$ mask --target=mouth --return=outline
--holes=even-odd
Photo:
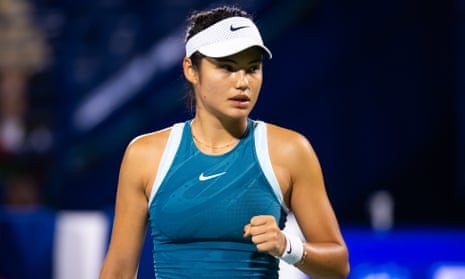
[[[230,100],[238,102],[250,102],[250,98],[246,95],[237,95],[231,98],[230,99]]]
[[[234,107],[241,109],[246,109],[249,105],[251,100],[250,99],[247,95],[237,95],[228,99],[231,101],[232,101]]]

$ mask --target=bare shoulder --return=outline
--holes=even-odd
[[[164,150],[166,144],[171,130],[171,128],[167,128],[162,130],[140,135],[133,139],[127,146],[123,159],[121,171],[124,173],[141,179],[139,185],[142,185],[147,191],[149,186],[153,180]]]
[[[164,148],[168,139],[171,129],[172,128],[167,128],[153,132],[140,135],[131,140],[126,150],[133,152],[137,154],[139,153],[156,152],[156,151]]]
[[[285,170],[292,181],[295,181],[296,177],[309,174],[318,175],[321,173],[321,167],[317,155],[308,139],[303,135],[301,133],[272,124],[267,124],[268,135],[267,136],[270,155],[272,162],[277,169],[280,167]]]
[[[273,151],[278,151],[287,157],[292,156],[307,156],[314,153],[313,149],[309,141],[305,136],[298,132],[290,129],[285,128],[272,124],[267,124],[268,139],[270,150]]]

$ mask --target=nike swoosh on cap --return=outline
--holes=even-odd
[[[202,172],[199,177],[198,179],[201,181],[204,181],[212,179],[223,175],[227,173],[225,172],[223,172],[207,176],[205,176],[203,172]]]
[[[251,27],[249,26],[239,26],[235,27],[232,25],[230,25],[230,31],[234,31],[232,32],[242,29]]]

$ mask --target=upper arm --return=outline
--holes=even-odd
[[[109,274],[109,279],[116,273],[132,277],[136,275],[142,245],[144,240],[146,230],[148,215],[148,208],[147,187],[151,180],[152,175],[155,171],[153,162],[156,161],[156,151],[147,139],[139,138],[130,143],[125,152],[120,168],[116,198],[115,214],[111,239],[109,248],[102,271],[102,278]]]
[[[294,214],[299,225],[307,241],[312,242],[330,242],[344,245],[343,241],[335,215],[327,195],[323,177],[319,161],[312,147],[307,139],[302,135],[298,133],[272,125],[270,125],[269,133],[271,156],[272,156],[273,168],[277,171],[283,193],[290,208]]]
[[[297,134],[294,141],[295,146],[293,148],[294,152],[292,154],[293,158],[290,171],[292,184],[290,201],[291,207],[304,235],[309,242],[333,242],[343,245],[343,241],[335,215],[326,192],[324,181],[319,161],[312,147],[304,136]]]

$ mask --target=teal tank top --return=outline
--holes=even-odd
[[[250,237],[243,238],[243,227],[256,215],[273,215],[281,229],[283,229],[287,211],[278,182],[273,172],[269,157],[266,133],[266,123],[249,120],[247,131],[236,146],[230,151],[221,155],[208,155],[201,152],[193,142],[190,126],[191,121],[175,124],[172,128],[156,176],[149,201],[149,219],[153,241],[153,256],[156,279],[185,278],[278,278],[279,260],[266,253],[258,252]]]

